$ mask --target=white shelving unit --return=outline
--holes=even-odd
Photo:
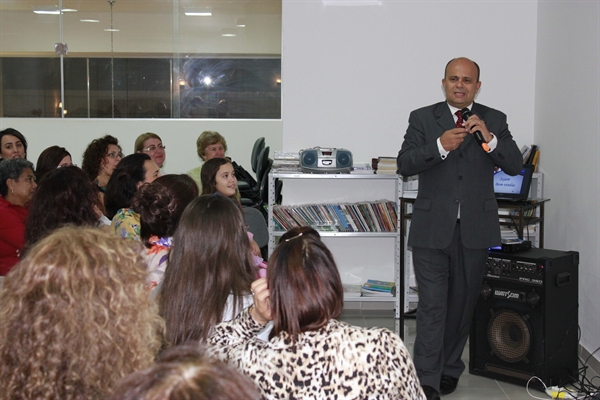
[[[400,306],[404,284],[400,266],[401,239],[398,219],[396,232],[320,232],[321,237],[333,254],[344,284],[360,285],[370,279],[394,281],[396,285],[396,296],[388,298],[370,297],[363,297],[355,295],[344,295],[345,308],[366,310],[381,309],[394,309],[396,318],[400,318]],[[297,173],[269,173],[269,190],[268,224],[269,232],[269,256],[273,252],[279,237],[286,232],[277,230],[273,221],[273,207],[275,203],[275,179],[283,180],[282,205],[323,204],[365,202],[385,200],[396,202],[398,218],[400,215],[399,200],[402,195],[401,181],[397,175],[310,174]]]

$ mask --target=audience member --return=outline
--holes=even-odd
[[[151,288],[156,287],[162,281],[167,264],[173,236],[184,210],[191,201],[198,197],[198,188],[192,178],[185,174],[179,175],[165,175],[158,178],[152,183],[147,185],[142,185],[131,201],[131,209],[140,215],[140,237],[146,248],[146,261],[150,275],[148,279]]]
[[[257,273],[252,266],[250,247],[246,233],[244,219],[240,208],[231,200],[219,194],[201,196],[190,203],[183,214],[173,237],[173,246],[170,253],[169,262],[159,294],[160,311],[166,322],[166,338],[169,345],[177,345],[189,341],[205,340],[218,322],[231,319],[251,303],[250,286]]]
[[[237,179],[235,175],[233,164],[227,158],[212,158],[204,163],[201,170],[201,186],[203,195],[217,193],[221,194],[232,199],[241,209],[241,204],[239,198],[239,192],[237,186]],[[249,237],[252,248],[252,252],[256,258],[260,258],[261,254],[261,249],[253,238],[253,234],[249,231]],[[255,265],[259,265],[264,260],[255,260]]]
[[[0,385],[3,392],[0,397],[8,399],[104,399],[110,395],[115,384],[126,375],[151,365],[161,345],[163,323],[157,314],[155,304],[149,299],[145,284],[146,271],[141,256],[126,243],[110,233],[98,229],[65,227],[54,232],[34,245],[23,259],[6,278],[0,297]]]
[[[259,399],[260,395],[253,382],[233,368],[218,360],[209,357],[195,344],[178,346],[168,349],[161,354],[157,363],[145,370],[136,372],[123,379],[117,386],[110,400],[180,400],[184,399],[203,400],[222,400]]]
[[[106,214],[104,207],[104,194],[109,180],[115,168],[123,157],[121,149],[116,138],[109,135],[107,135],[101,138],[93,140],[88,146],[83,154],[82,169],[87,173],[90,178],[98,187],[100,200],[102,205],[102,213]]]
[[[160,176],[160,172],[158,166],[151,159],[149,155],[141,153],[134,153],[122,159],[112,175],[106,188],[105,199],[106,216],[113,221],[111,225],[120,237],[140,241],[140,218],[138,214],[130,208],[131,200],[139,188],[145,183],[150,183]]]
[[[233,320],[218,325],[208,340],[212,354],[228,362],[255,381],[266,398],[344,398],[361,399],[370,397],[400,399],[425,399],[409,353],[401,339],[394,333],[384,328],[364,328],[350,325],[336,320],[343,308],[343,287],[333,256],[320,239],[305,234],[289,238],[279,244],[271,258],[267,277],[253,282],[254,305],[245,310]],[[274,322],[270,340],[266,342],[257,339],[256,334],[271,318]]]
[[[32,163],[22,158],[0,160],[0,267],[0,276],[5,276],[19,260],[20,254],[23,248],[25,239],[25,222],[28,211],[26,207],[32,198],[37,186],[35,180]]]
[[[0,131],[0,159],[27,158],[27,141],[23,135],[17,130],[13,128],[7,128],[7,129]]]
[[[163,145],[162,140],[157,134],[150,132],[142,134],[136,139],[134,147],[134,152],[139,153],[145,153],[149,155],[153,161],[157,164],[159,168],[162,168],[166,157],[166,147]]]
[[[63,147],[55,146],[51,146],[43,151],[38,158],[35,171],[36,181],[39,183],[43,177],[49,172],[59,167],[73,166],[71,154]]]
[[[196,182],[198,184],[200,192],[202,192],[201,173],[203,163],[213,158],[224,158],[227,150],[227,144],[225,138],[220,133],[213,131],[203,131],[196,141],[197,147],[197,153],[203,162],[197,167],[187,172]]]
[[[25,232],[26,248],[30,248],[34,244],[55,230],[65,225],[95,227],[101,224],[99,220],[101,215],[99,199],[97,195],[97,190],[84,171],[76,166],[69,166],[49,171],[39,185],[30,203]]]

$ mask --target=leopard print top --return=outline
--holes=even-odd
[[[256,382],[265,399],[390,399],[425,400],[412,360],[403,342],[396,334],[385,328],[361,328],[332,319],[321,330],[305,332],[299,335],[294,346],[289,335],[284,332],[267,342],[257,339],[256,334],[263,328],[253,320],[246,309],[236,319],[218,325],[208,341],[212,355],[231,364]]]

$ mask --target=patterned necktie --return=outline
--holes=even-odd
[[[456,127],[458,128],[462,128],[463,126],[463,121],[464,123],[462,116],[462,110],[459,110],[455,112],[455,115],[458,117],[456,123]]]

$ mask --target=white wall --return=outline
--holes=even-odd
[[[582,346],[591,352],[600,347],[600,221],[599,217],[600,149],[600,3],[596,1],[556,1],[544,0],[539,2],[537,64],[536,77],[535,140],[541,150],[541,166],[545,176],[545,196],[551,199],[546,208],[545,247],[562,250],[576,250],[580,252],[579,307],[579,320]]]
[[[448,2],[382,1],[380,6],[326,6],[320,1],[283,0],[283,43],[282,60],[283,94],[283,142],[285,151],[317,146],[343,147],[353,151],[354,161],[369,161],[375,156],[396,156],[405,132],[410,111],[445,99],[441,85],[446,62],[457,56],[467,56],[478,62],[481,68],[482,87],[477,101],[503,111],[508,115],[509,126],[519,146],[532,143],[534,123],[535,64],[537,3],[528,1],[506,2]]]
[[[0,130],[9,127],[15,128],[24,134],[29,142],[28,159],[35,163],[39,154],[46,148],[52,145],[64,146],[72,155],[74,163],[81,165],[81,157],[88,144],[95,138],[110,134],[118,138],[125,155],[133,153],[135,139],[142,133],[150,131],[158,134],[167,148],[167,159],[163,169],[163,173],[183,173],[198,166],[200,161],[196,148],[196,140],[203,130],[214,130],[219,132],[227,139],[228,149],[227,155],[251,173],[250,156],[254,142],[259,137],[264,136],[267,144],[272,150],[281,148],[281,120],[189,120],[131,119],[125,120],[95,119],[63,119],[3,118],[0,122]]]

